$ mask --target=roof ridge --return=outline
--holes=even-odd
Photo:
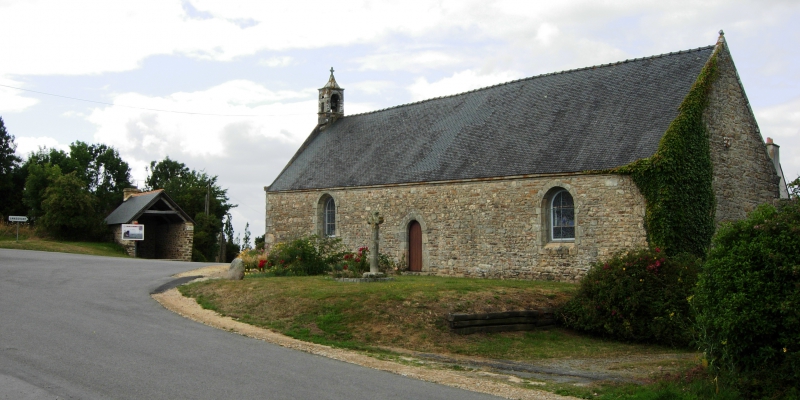
[[[137,193],[131,195],[131,197],[134,197],[143,195],[150,194],[158,192],[162,192],[165,190],[163,189],[156,189],[145,192],[141,192]]]
[[[474,89],[449,95],[435,97],[408,103],[393,106],[376,110],[343,116],[341,119],[356,116],[366,115],[428,102],[441,99],[455,97],[510,84],[555,75],[559,75],[604,67],[609,67],[630,62],[642,61],[649,59],[655,59],[675,55],[701,51],[708,49],[713,49],[717,45],[709,45],[692,49],[683,50],[655,55],[629,59],[609,63],[571,69],[541,74],[509,81]]]

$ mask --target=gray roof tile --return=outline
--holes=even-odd
[[[315,129],[268,190],[273,191],[362,186],[370,185],[600,170],[620,166],[654,154],[659,142],[714,48],[710,47],[532,77],[464,93],[341,118],[325,129]]]
[[[153,191],[136,194],[132,196],[125,201],[117,208],[105,218],[107,225],[123,224],[127,224],[137,219],[147,210],[157,202],[161,198],[168,202],[182,217],[184,220],[195,223],[161,188]]]

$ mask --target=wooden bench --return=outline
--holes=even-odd
[[[452,331],[459,334],[469,334],[481,332],[488,333],[492,332],[523,331],[532,330],[539,327],[550,326],[555,324],[554,315],[552,309],[541,309],[539,310],[511,311],[507,312],[476,314],[472,314],[452,313],[447,315],[447,320]]]

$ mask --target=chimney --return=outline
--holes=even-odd
[[[140,193],[140,190],[137,188],[124,188],[123,191],[123,202],[128,200],[132,195]]]
[[[785,178],[783,174],[782,169],[780,162],[779,155],[779,150],[780,146],[774,143],[772,138],[767,137],[766,142],[766,147],[768,154],[771,159],[773,163],[777,174],[779,178],[779,197],[783,199],[788,198],[788,190]]]

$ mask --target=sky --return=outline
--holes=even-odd
[[[218,183],[229,191],[234,229],[241,234],[247,222],[254,237],[264,233],[265,191],[316,125],[317,92],[327,81],[331,67],[344,90],[345,116],[461,92],[535,75],[714,45],[722,28],[764,139],[771,137],[779,145],[784,174],[791,181],[800,173],[800,1],[530,1],[307,1],[279,2],[220,0],[138,0],[134,1],[0,0],[0,114],[22,158],[41,147],[65,149],[76,140],[113,146],[131,166],[134,183],[143,188],[149,163],[167,157],[218,177]]]

